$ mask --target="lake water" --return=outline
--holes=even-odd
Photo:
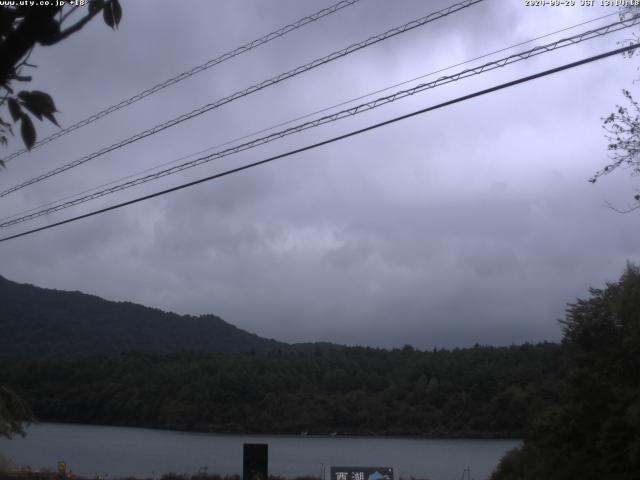
[[[284,435],[238,435],[208,434],[133,428],[43,423],[29,427],[26,438],[0,439],[0,454],[16,464],[39,468],[55,469],[57,461],[64,460],[75,473],[90,476],[100,473],[110,477],[131,476],[151,478],[165,472],[194,473],[206,466],[209,473],[242,474],[242,444],[247,443],[267,443],[269,447],[269,470],[271,474],[286,476],[312,475],[320,477],[324,467],[327,480],[330,466],[393,466],[396,479],[414,477],[433,480],[460,480],[464,468],[470,468],[472,478],[482,480],[488,477],[504,453],[520,443],[515,440],[486,440],[458,439],[446,440],[390,438],[290,436]]]

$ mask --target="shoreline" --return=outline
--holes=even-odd
[[[97,428],[123,428],[145,430],[157,432],[182,433],[186,434],[226,436],[235,437],[243,436],[248,437],[275,437],[304,439],[302,438],[325,439],[337,438],[346,439],[373,439],[378,438],[391,440],[395,439],[420,440],[471,440],[475,441],[486,440],[519,440],[523,439],[523,434],[504,435],[491,433],[478,434],[472,435],[467,433],[440,435],[423,435],[395,433],[386,434],[382,433],[373,433],[369,434],[359,433],[320,433],[302,432],[298,433],[280,432],[273,433],[263,432],[214,431],[210,430],[185,430],[162,427],[116,424],[96,424],[70,422],[50,421],[36,421],[25,428],[26,432],[30,426],[47,425],[76,426]]]

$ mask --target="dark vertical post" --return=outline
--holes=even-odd
[[[243,444],[243,480],[268,480],[268,444]]]

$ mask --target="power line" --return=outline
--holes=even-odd
[[[40,175],[8,189],[0,192],[0,198],[32,184],[39,182],[85,163],[102,155],[159,132],[238,99],[293,77],[387,39],[414,29],[471,6],[485,0],[466,0],[446,8],[387,31],[361,42],[353,44],[341,50],[337,51],[299,67],[266,80],[252,86],[187,113],[90,154],[48,172]]]
[[[277,30],[208,61],[189,70],[181,73],[112,106],[98,112],[35,143],[31,151],[41,146],[89,124],[114,112],[130,105],[165,88],[178,83],[223,62],[250,51],[295,30],[354,4],[361,0],[341,0],[333,5],[298,20]],[[5,163],[29,151],[26,147],[2,159]]]
[[[640,22],[640,15],[629,20],[617,22],[544,45],[538,46],[526,51],[517,53],[479,66],[464,70],[455,74],[441,77],[434,81],[418,85],[410,89],[398,91],[390,95],[318,118],[221,151],[213,153],[173,167],[98,191],[82,197],[9,220],[0,223],[0,228],[5,228],[11,226],[62,210],[170,175],[234,154],[254,148],[284,137],[293,134],[362,113],[430,89],[512,64],[542,54],[621,30],[632,26]]]
[[[48,225],[5,237],[0,238],[0,242],[3,242],[66,224],[127,206],[213,180],[226,176],[280,159],[310,150],[348,138],[419,115],[510,87],[550,75],[635,49],[640,43],[636,43],[580,60],[501,84],[469,94],[432,106],[403,115],[341,135],[261,160],[174,187],[140,197],[68,219]]]
[[[539,40],[569,30],[613,16],[620,15],[616,12],[598,17],[520,42],[446,67],[371,92],[294,118],[232,139],[180,157],[110,181],[58,199],[0,218],[0,222],[41,209],[78,196],[152,171],[207,152],[275,129],[333,109],[389,90],[451,69],[460,66]]]
[[[422,91],[508,65],[534,56],[620,30],[640,22],[640,18],[635,18],[625,22],[616,22],[601,28],[585,32],[519,53],[470,69],[465,70],[453,75],[442,77],[433,82],[419,85],[408,90],[400,91],[386,97],[379,98],[371,102],[363,104],[278,132],[245,143],[222,151],[211,154],[183,164],[100,191],[86,196],[8,221],[0,223],[0,227],[7,227],[30,220],[71,207],[166,176],[233,154],[253,148],[301,131],[361,113]]]

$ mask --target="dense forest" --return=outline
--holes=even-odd
[[[618,282],[609,284],[603,289],[591,289],[591,297],[569,305],[563,325],[564,331],[563,346],[567,355],[567,373],[560,387],[561,394],[534,419],[526,433],[524,445],[505,456],[491,480],[574,480],[636,480],[640,478],[640,269],[630,264]]]
[[[283,352],[218,354],[185,352],[173,354],[134,353],[69,360],[5,362],[0,372],[0,384],[10,384],[27,400],[40,420],[94,424],[124,425],[221,432],[318,433],[396,435],[496,437],[521,436],[533,415],[558,400],[559,389],[564,373],[565,353],[558,344],[545,344],[505,347],[481,347],[421,352],[409,347],[389,351],[368,348],[320,349],[310,353]]]

